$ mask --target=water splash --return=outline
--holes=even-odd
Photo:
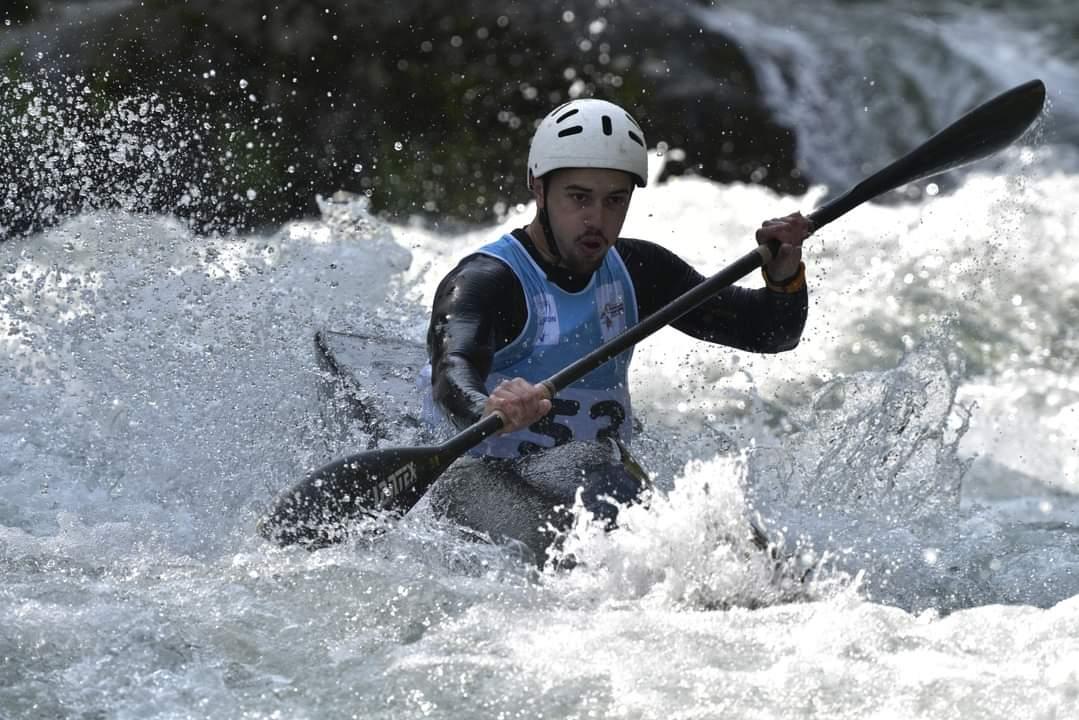
[[[639,601],[650,607],[682,607],[695,609],[750,608],[829,597],[850,585],[850,576],[827,569],[827,559],[802,546],[789,555],[780,533],[761,530],[760,517],[754,518],[746,496],[747,462],[745,454],[717,457],[708,461],[690,461],[668,494],[657,491],[642,504],[621,508],[616,531],[607,532],[578,501],[574,522],[553,550],[549,568],[556,568],[568,563],[574,567],[572,576],[553,579],[558,588],[572,588],[573,594],[614,602]]]
[[[273,136],[255,137],[226,118],[215,117],[167,93],[139,93],[111,100],[100,88],[109,78],[60,74],[43,68],[24,75],[10,68],[0,78],[0,103],[6,110],[0,125],[0,142],[8,157],[0,174],[0,240],[40,231],[78,213],[117,208],[128,212],[166,212],[185,219],[201,233],[222,233],[247,227],[253,202],[272,205],[279,188],[269,187],[258,169],[275,149]]]
[[[0,378],[0,444],[10,461],[0,471],[12,492],[0,510],[11,525],[42,530],[55,524],[56,510],[75,512],[85,524],[130,520],[149,532],[161,518],[179,542],[229,544],[229,533],[198,531],[202,522],[216,526],[223,507],[233,512],[235,532],[246,533],[243,512],[256,497],[266,496],[335,451],[309,397],[314,396],[311,344],[314,329],[361,316],[378,302],[389,315],[410,312],[389,302],[396,272],[409,264],[409,252],[395,245],[387,227],[368,217],[366,234],[357,235],[316,221],[292,224],[270,237],[199,238],[175,220],[106,212],[82,215],[26,242],[17,240],[0,245],[0,264],[6,268],[5,292],[0,296],[0,346],[7,359]]]
[[[794,462],[786,478],[785,496],[792,504],[843,508],[849,512],[888,516],[898,523],[926,515],[954,512],[959,506],[961,480],[970,463],[959,458],[958,445],[969,425],[969,410],[956,405],[957,388],[963,373],[963,360],[952,351],[948,332],[940,330],[906,355],[893,370],[857,373],[830,381],[816,392],[809,407],[795,415],[802,430],[785,441]]]

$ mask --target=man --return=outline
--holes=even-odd
[[[626,111],[604,100],[573,100],[552,111],[537,127],[528,158],[528,182],[538,209],[532,222],[469,255],[439,284],[434,301],[428,336],[432,403],[460,429],[493,412],[503,416],[504,429],[479,447],[478,454],[490,458],[520,458],[574,442],[628,441],[633,427],[628,385],[629,349],[550,399],[538,383],[698,284],[705,278],[671,252],[650,242],[619,237],[635,189],[647,183],[647,156],[643,130]],[[698,339],[754,352],[771,353],[795,348],[804,326],[808,304],[800,246],[811,230],[808,221],[798,213],[764,222],[756,234],[757,243],[779,240],[781,250],[764,269],[765,289],[729,287],[672,325]],[[454,489],[455,500],[442,502],[443,510],[460,503],[467,486]]]

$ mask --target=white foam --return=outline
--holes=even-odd
[[[530,217],[526,207],[498,226],[450,237],[380,224],[350,202],[270,235],[201,240],[172,220],[121,213],[85,214],[38,236],[0,244],[0,342],[5,358],[0,373],[0,555],[7,590],[0,605],[0,653],[21,660],[3,676],[4,702],[35,702],[47,711],[182,714],[197,695],[223,715],[296,714],[376,697],[397,714],[506,707],[595,708],[637,716],[724,714],[751,701],[765,718],[860,708],[883,717],[915,714],[926,696],[978,713],[983,696],[1048,715],[1062,710],[1077,688],[1068,644],[1076,618],[1075,499],[1056,494],[1044,512],[1044,487],[1075,488],[1075,339],[1068,322],[1075,301],[1073,216],[1060,198],[1079,194],[1069,176],[1029,177],[1018,183],[985,176],[919,205],[862,207],[815,235],[807,251],[812,306],[803,344],[790,354],[757,356],[709,347],[667,329],[639,346],[631,382],[646,428],[641,447],[664,495],[626,514],[624,528],[606,535],[582,524],[569,545],[584,563],[579,572],[533,577],[504,551],[470,545],[448,529],[413,518],[377,542],[313,553],[273,550],[253,537],[254,517],[272,495],[311,467],[363,442],[326,436],[315,397],[312,334],[318,327],[378,327],[420,338],[434,285],[462,254]],[[663,242],[707,273],[751,249],[757,222],[814,202],[685,178],[637,196],[625,233]],[[868,423],[894,415],[873,388],[938,387],[932,357],[957,357],[960,403],[975,400],[963,453],[979,452],[980,487],[957,509],[948,490],[955,465],[958,407],[929,397],[891,439],[876,437],[864,453],[829,453],[829,440],[858,435],[838,421]],[[797,604],[744,610],[794,597],[775,577],[776,566],[747,545],[744,520],[755,512],[795,563],[826,564],[834,584],[812,585]],[[878,491],[874,461],[895,470],[897,492],[879,502],[843,500]],[[859,390],[861,401],[827,394],[835,387]],[[920,501],[921,512],[896,511],[905,496]],[[889,449],[922,448],[905,462]],[[925,607],[952,611],[941,620]]]

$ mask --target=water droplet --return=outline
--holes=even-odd
[[[403,143],[397,140],[394,144],[394,149],[397,151],[401,151],[403,148]]]
[[[242,78],[239,82],[239,86],[242,90],[247,88],[249,84],[247,80]]]
[[[353,168],[353,172],[356,173],[360,173],[363,171],[363,167],[364,167],[362,163],[356,163]]]

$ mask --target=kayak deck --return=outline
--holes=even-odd
[[[370,436],[368,449],[376,447],[384,440],[391,438],[394,445],[422,443],[431,441],[430,434],[419,418],[419,392],[415,382],[427,360],[425,347],[419,343],[399,338],[322,329],[315,333],[316,358],[322,371],[319,392],[324,418],[331,429],[344,436],[357,427]]]

